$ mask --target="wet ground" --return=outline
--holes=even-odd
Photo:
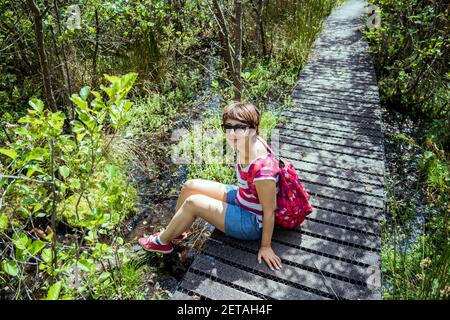
[[[400,133],[412,138],[419,146],[424,146],[424,137],[427,124],[422,121],[382,107],[382,112],[383,122],[386,130],[385,135],[385,154],[386,160],[385,164],[387,181],[388,203],[390,199],[395,202],[397,213],[397,221],[393,221],[392,208],[388,208],[386,217],[387,219],[387,228],[393,227],[396,222],[409,237],[405,241],[411,244],[417,241],[418,237],[424,233],[425,224],[428,218],[438,213],[439,209],[427,203],[425,191],[420,179],[417,161],[422,152],[420,149],[398,137]]]

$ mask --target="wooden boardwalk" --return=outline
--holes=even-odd
[[[283,267],[282,271],[271,271],[264,263],[258,264],[257,257],[260,241],[242,241],[227,237],[217,229],[206,243],[203,253],[196,257],[171,299],[381,299],[380,246],[380,221],[385,211],[383,126],[381,120],[377,83],[367,44],[361,37],[359,29],[365,22],[365,2],[361,0],[351,0],[332,12],[326,21],[322,32],[314,44],[312,57],[303,70],[293,94],[295,106],[283,113],[290,121],[279,128],[280,136],[279,152],[281,157],[293,163],[297,169],[302,183],[310,194],[314,211],[297,230],[286,230],[276,227],[272,240],[272,247],[282,260]]]

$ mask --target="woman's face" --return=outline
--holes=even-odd
[[[230,125],[235,126],[237,125],[246,126],[245,128],[235,129],[225,129],[225,135],[228,142],[233,148],[233,149],[244,150],[245,146],[246,139],[252,135],[256,132],[254,128],[252,128],[247,124],[237,120],[232,119],[228,119],[225,123],[225,125]]]

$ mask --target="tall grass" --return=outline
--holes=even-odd
[[[274,52],[278,59],[286,64],[291,64],[297,66],[302,66],[307,59],[310,52],[310,48],[314,41],[317,37],[321,30],[323,21],[331,12],[333,8],[345,2],[345,0],[304,0],[302,1],[283,1],[288,9],[286,10],[277,2],[273,2],[270,9],[276,12],[280,10],[284,13],[281,22],[274,31],[274,36],[276,44]],[[277,5],[279,9],[275,9]]]
[[[442,136],[438,134],[445,125],[441,123],[441,127],[433,126],[425,132],[425,145],[421,146],[416,140],[402,133],[397,135],[394,143],[400,146],[397,150],[410,150],[410,152],[403,152],[395,165],[400,167],[405,164],[407,160],[412,160],[413,166],[408,171],[417,172],[417,176],[407,174],[395,176],[388,180],[387,188],[388,194],[388,218],[383,225],[382,267],[384,278],[384,297],[390,299],[448,299],[450,295],[450,272],[449,227],[448,222],[450,186],[449,163],[448,158],[434,146],[442,144]],[[411,180],[410,184],[405,184],[404,180]],[[403,191],[398,193],[399,185]]]

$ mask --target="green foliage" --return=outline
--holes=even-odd
[[[388,187],[388,201],[392,221],[384,223],[383,230],[382,264],[384,279],[384,297],[390,299],[448,299],[450,292],[449,279],[450,281],[449,264],[450,260],[448,246],[449,232],[448,219],[450,185],[449,160],[439,148],[442,136],[435,123],[424,133],[425,143],[423,147],[411,137],[405,134],[397,134],[394,142],[407,146],[417,155],[413,160],[414,168],[419,174],[415,189],[411,190],[412,196],[398,195],[393,192],[396,184]],[[417,205],[422,202],[421,206]]]
[[[307,60],[310,53],[310,47],[320,32],[324,20],[330,13],[333,7],[337,6],[343,2],[342,0],[308,0],[300,2],[296,1],[289,1],[281,6],[276,2],[272,2],[269,6],[272,18],[278,22],[274,27],[273,34],[270,35],[274,44],[274,56],[288,68],[294,66],[301,67]]]
[[[62,285],[62,281],[58,281],[49,288],[46,300],[58,300],[60,293]]]
[[[442,192],[442,195],[448,194],[450,191],[450,177],[448,164],[438,158],[433,152],[429,151],[425,151],[419,161],[419,167],[424,175],[425,185],[433,190],[433,191]]]
[[[280,99],[280,96],[287,97],[289,91],[295,84],[297,80],[298,66],[292,65],[288,67],[282,64],[277,59],[273,59],[266,63],[262,62],[254,62],[250,60],[246,63],[251,69],[242,73],[242,76],[244,84],[244,98],[248,101],[257,101],[266,102],[271,98],[275,98]]]
[[[381,10],[381,28],[374,28],[366,30],[364,34],[371,45],[380,85],[380,99],[393,108],[421,115],[431,119],[445,117],[450,111],[448,103],[450,97],[447,85],[449,75],[447,62],[450,47],[448,39],[449,29],[448,18],[446,14],[447,6],[443,3],[418,0],[406,0],[391,2],[379,0],[369,1]]]
[[[385,276],[385,297],[399,299],[448,299],[450,292],[448,266],[449,262],[448,239],[448,219],[450,184],[449,166],[450,160],[448,156],[450,131],[448,122],[449,106],[448,76],[449,28],[447,13],[447,7],[444,3],[418,0],[386,1],[382,0],[373,0],[369,2],[378,7],[381,13],[381,27],[368,29],[363,32],[370,45],[379,81],[380,96],[382,103],[390,108],[427,120],[423,125],[423,138],[417,141],[402,132],[395,137],[395,143],[406,144],[413,148],[418,155],[414,160],[414,169],[420,174],[414,193],[420,194],[426,204],[419,211],[417,198],[398,199],[394,194],[390,195],[389,206],[393,216],[392,225],[385,225],[383,253],[383,272]],[[409,243],[408,239],[415,236],[419,217],[424,219],[420,236],[415,243]],[[409,159],[402,157],[397,165],[401,165]]]
[[[40,99],[30,99],[28,113],[18,121],[19,125],[14,128],[10,143],[0,151],[3,156],[0,161],[6,165],[3,173],[16,178],[12,179],[1,178],[0,189],[5,205],[0,207],[0,231],[6,241],[10,237],[14,250],[1,257],[0,285],[5,281],[19,285],[27,276],[22,264],[31,258],[39,261],[39,270],[58,280],[48,288],[47,299],[69,298],[76,294],[91,295],[97,298],[103,297],[100,283],[105,277],[97,273],[97,265],[105,259],[124,261],[126,253],[124,248],[119,249],[119,255],[114,256],[114,247],[99,241],[100,237],[112,236],[115,228],[134,208],[136,192],[127,182],[127,177],[117,163],[113,163],[108,154],[114,135],[127,123],[132,104],[126,97],[137,77],[134,72],[120,77],[104,75],[110,85],[101,86],[103,94],[85,87],[71,97],[74,104],[77,118],[69,121],[73,134],[65,133],[64,126],[68,121],[64,113],[48,111]],[[82,236],[78,245],[70,241],[66,243],[55,242],[53,225],[44,231],[33,228],[36,238],[26,231],[31,223],[39,218],[42,224],[50,223],[50,217],[55,216],[56,220],[80,231]],[[73,268],[79,268],[92,283],[87,282],[86,288],[74,291],[67,286],[66,281]],[[84,248],[83,252],[78,252],[81,242]],[[113,237],[122,246],[123,241]],[[116,267],[110,270],[121,269]]]
[[[104,153],[115,134],[106,139],[102,131],[105,125],[110,125],[114,130],[124,126],[128,119],[128,112],[132,103],[124,98],[138,74],[129,74],[122,77],[105,76],[110,81],[110,85],[101,89],[110,97],[106,102],[102,100],[101,94],[86,87],[81,89],[80,94],[74,94],[71,98],[77,108],[75,109],[78,119],[70,121],[75,135],[64,134],[63,127],[66,118],[63,112],[44,111],[43,102],[37,99],[30,100],[31,110],[17,122],[23,125],[15,129],[16,138],[9,149],[2,148],[0,152],[10,157],[8,174],[18,176],[22,175],[45,182],[53,181],[53,174],[61,201],[58,206],[59,216],[73,226],[109,225],[111,229],[130,208],[127,202],[128,193],[123,174],[112,164],[108,164]],[[22,195],[21,209],[26,215],[32,217],[42,213],[50,214],[53,206],[49,190],[45,185],[30,185],[20,180],[17,180],[8,185],[7,197],[11,196],[10,202],[17,201]],[[93,95],[94,99],[88,100],[89,93]],[[13,195],[20,195],[16,199]]]
[[[269,141],[272,135],[272,130],[278,125],[285,120],[281,116],[280,112],[276,111],[266,111],[261,114],[260,125],[260,136]]]
[[[167,81],[162,84],[162,92],[149,91],[145,97],[137,99],[135,106],[130,113],[130,121],[124,131],[124,136],[132,136],[136,134],[140,134],[145,132],[161,130],[163,128],[170,128],[176,116],[188,108],[196,89],[200,89],[201,77],[199,70],[190,68],[187,70],[183,67],[179,67],[176,72],[176,83],[172,84],[171,82]]]
[[[98,278],[91,277],[89,280],[93,282],[92,285],[96,294],[93,298],[112,297],[128,300],[141,300],[145,299],[145,289],[143,286],[142,279],[149,270],[148,266],[147,266],[135,261],[128,261],[120,268],[114,269],[110,272],[102,272]]]
[[[178,143],[174,150],[180,157],[187,166],[187,179],[197,178],[217,181],[228,184],[233,183],[235,179],[234,169],[232,165],[232,160],[229,149],[224,148],[226,142],[225,137],[221,128],[221,117],[218,115],[210,115],[210,117],[205,117],[204,121],[194,125],[192,129],[181,135],[181,139]]]
[[[191,0],[180,2],[153,0],[130,1],[90,0],[80,0],[75,3],[80,9],[81,16],[79,28],[73,28],[69,22],[72,16],[68,10],[73,3],[60,2],[49,4],[51,10],[46,10],[47,4],[36,3],[42,14],[44,44],[51,71],[52,85],[57,101],[62,109],[70,107],[66,97],[86,83],[96,87],[102,74],[121,74],[133,71],[141,74],[138,85],[149,80],[156,89],[163,81],[176,78],[172,72],[178,64],[185,64],[189,59],[179,58],[192,48],[197,48],[202,45],[202,37],[210,28],[212,22],[205,0]],[[33,21],[26,4],[15,1],[3,0],[0,4],[0,18],[2,22],[2,31],[0,35],[0,58],[2,62],[0,69],[0,121],[14,122],[26,112],[25,104],[33,97],[42,96],[44,91],[40,70],[40,61],[37,52]]]
[[[401,245],[405,240],[406,236],[400,233],[396,236],[403,238],[398,239],[397,245],[389,244],[383,247],[382,254],[382,271],[384,275],[385,287],[393,289],[385,291],[385,298],[390,299],[395,299],[399,298],[406,299],[448,299],[450,293],[449,288],[450,275],[448,271],[449,265],[449,250],[437,251],[433,240],[431,236],[421,236],[417,242],[409,246]]]

